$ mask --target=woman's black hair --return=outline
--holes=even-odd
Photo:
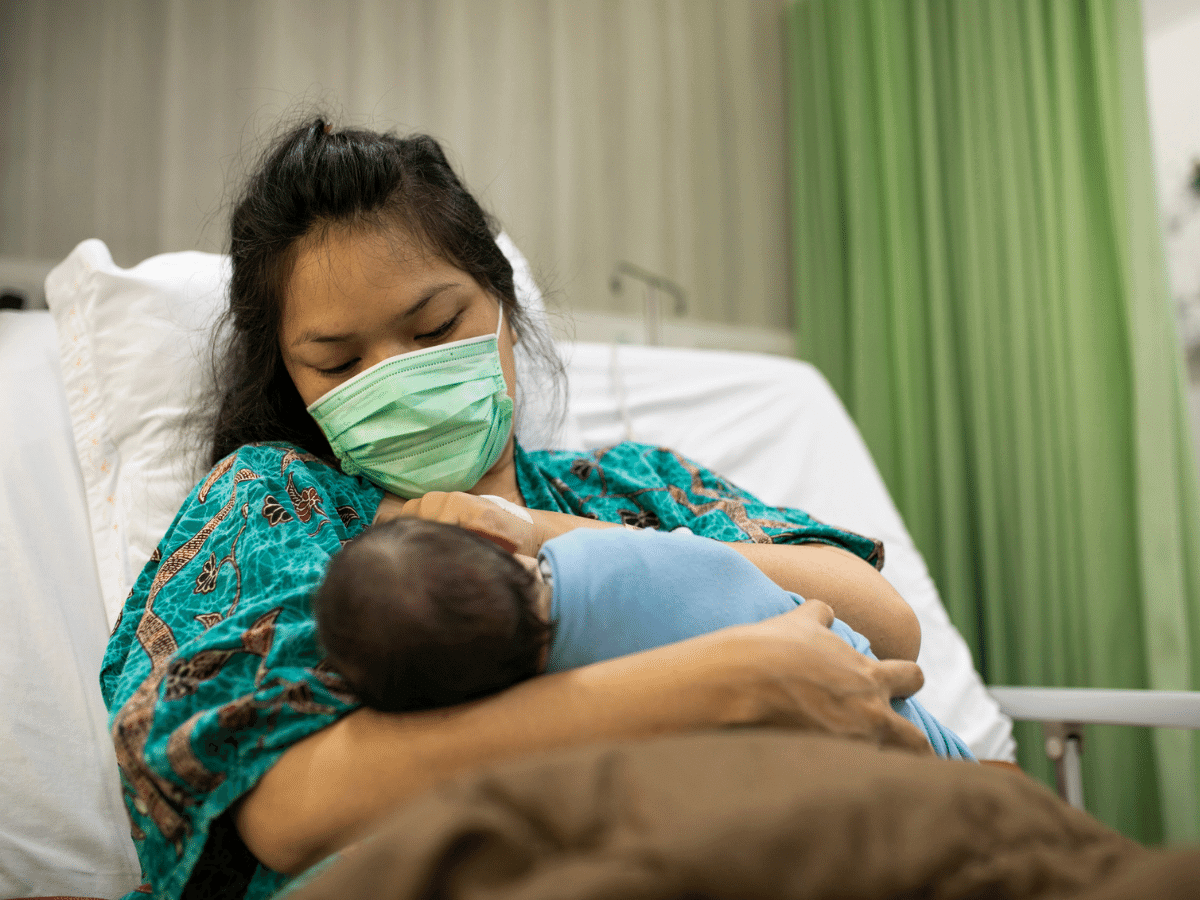
[[[369,528],[335,555],[312,601],[318,636],[330,664],[369,707],[397,712],[444,707],[488,696],[539,673],[552,628],[536,608],[540,585],[534,575],[509,553],[458,526],[404,516]]]
[[[548,343],[532,329],[516,299],[511,265],[494,240],[499,228],[454,173],[437,141],[423,134],[409,137],[358,129],[333,130],[323,118],[315,118],[281,136],[265,153],[239,196],[232,215],[229,250],[232,266],[228,308],[217,334],[223,336],[214,354],[216,391],[209,463],[213,464],[245,443],[286,440],[336,465],[327,440],[309,414],[284,365],[278,341],[282,302],[303,239],[339,225],[380,232],[395,230],[465,272],[504,306],[505,319],[522,342],[528,338],[545,357]]]

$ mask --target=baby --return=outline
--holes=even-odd
[[[462,528],[414,518],[399,518],[368,529],[334,557],[313,602],[319,637],[333,665],[368,706],[390,712],[444,707],[491,694],[538,673],[560,671],[678,641],[727,626],[750,623],[794,609],[804,599],[779,587],[732,547],[688,533],[622,529],[578,529],[546,542],[537,561],[522,560]],[[913,700],[893,700],[893,708],[923,730],[939,756],[973,759],[965,744]],[[831,629],[860,652],[873,657],[867,639],[836,619]]]

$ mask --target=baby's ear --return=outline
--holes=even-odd
[[[553,594],[552,587],[541,580],[540,576],[533,586],[534,611],[538,618],[547,626],[551,626],[552,598]],[[544,663],[544,656],[542,662]]]
[[[514,552],[513,557],[532,574],[539,581],[543,581],[538,561],[536,558]]]

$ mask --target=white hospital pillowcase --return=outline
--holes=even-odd
[[[57,327],[63,376],[86,493],[96,563],[108,622],[112,627],[134,579],[167,528],[186,493],[202,473],[201,452],[194,441],[184,444],[184,425],[189,410],[205,385],[204,356],[229,272],[224,257],[194,251],[155,256],[126,271],[115,265],[105,243],[93,239],[82,242],[46,279],[47,300]]]
[[[91,238],[78,245],[46,278],[46,297],[57,328],[62,368],[73,430],[84,481],[96,564],[108,622],[111,628],[132,585],[190,489],[204,473],[206,452],[203,430],[189,420],[190,411],[208,384],[212,329],[226,305],[230,266],[226,256],[193,251],[160,254],[126,270],[117,266],[104,242]],[[544,305],[527,262],[505,234],[496,240],[513,265],[517,295],[535,327],[544,327]],[[517,426],[545,419],[539,393],[520,398],[525,408]],[[533,368],[517,346],[518,373]]]

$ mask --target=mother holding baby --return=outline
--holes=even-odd
[[[925,737],[888,705],[921,687],[916,617],[871,563],[880,559],[876,542],[761,502],[670,450],[628,443],[591,454],[524,451],[513,437],[514,343],[538,350],[538,338],[516,298],[511,265],[495,242],[495,226],[455,175],[435,140],[331,128],[318,118],[286,134],[267,151],[235,207],[231,228],[230,338],[218,357],[210,473],[195,487],[134,586],[108,647],[101,678],[139,857],[156,895],[181,897],[189,885],[230,896],[267,897],[283,880],[364,834],[381,815],[440,781],[509,758],[572,745],[731,725],[789,726],[929,753]],[[533,557],[544,542],[571,529],[635,524],[691,531],[729,543],[783,588],[816,599],[785,615],[564,673],[538,676],[484,700],[435,711],[391,715],[360,707],[318,647],[309,600],[332,555],[371,521],[411,515],[460,525]],[[828,629],[835,614],[869,639],[881,662],[858,654]],[[480,496],[496,495],[530,510],[530,524]]]

